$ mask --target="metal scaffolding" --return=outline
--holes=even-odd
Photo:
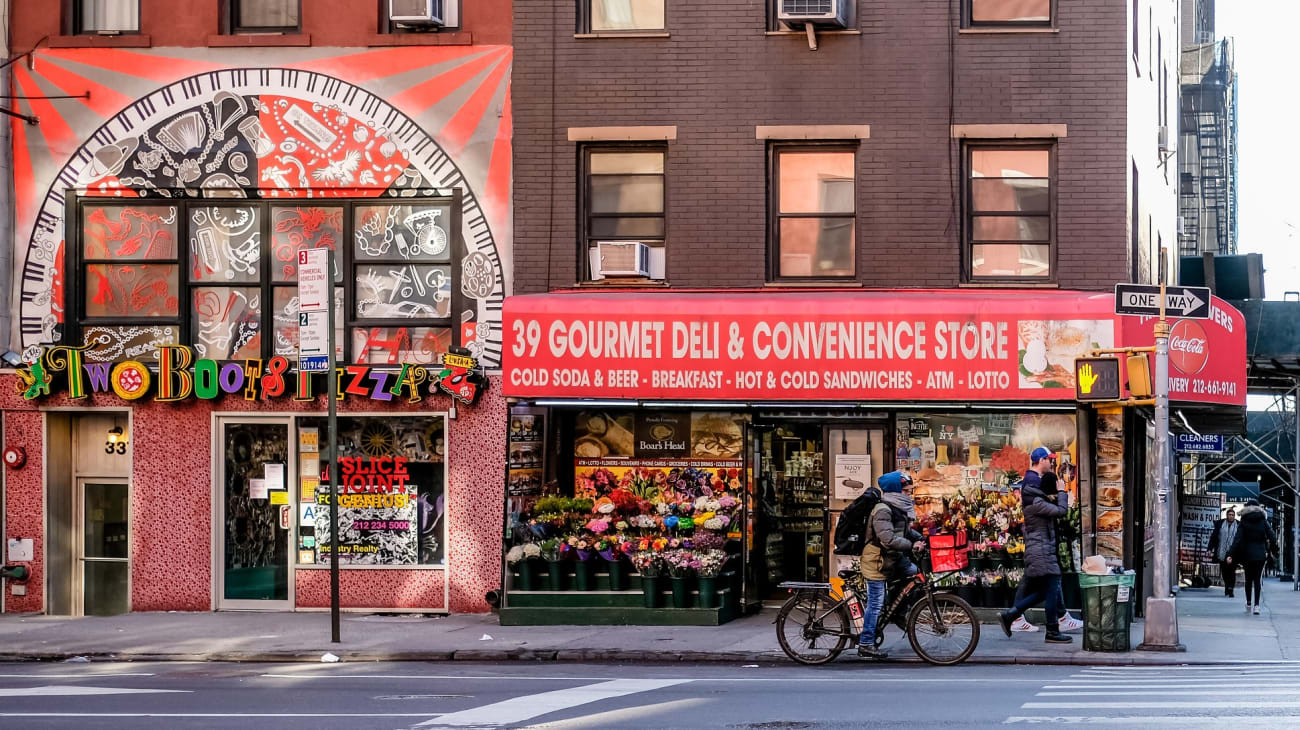
[[[1237,90],[1232,39],[1183,46],[1180,72],[1180,93],[1179,198],[1181,222],[1179,238],[1180,255],[1191,256],[1207,252],[1223,255],[1235,255],[1237,248]]]

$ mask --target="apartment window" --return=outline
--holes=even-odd
[[[1134,63],[1136,73],[1140,76],[1139,56],[1140,30],[1139,0],[1131,0],[1131,36],[1132,56]]]
[[[433,14],[442,24],[428,21],[430,15],[428,0],[379,0],[380,9],[379,28],[380,33],[399,34],[418,34],[460,29],[459,15],[461,0],[435,0],[432,4]],[[393,16],[422,18],[418,20],[393,21]]]
[[[300,30],[301,0],[230,0],[231,18],[230,26],[233,33],[298,33]]]
[[[76,34],[114,34],[139,32],[139,0],[76,0],[74,6],[74,26]]]
[[[971,144],[966,149],[966,236],[970,280],[991,280],[1048,279],[1052,276],[1053,212],[1053,148],[1049,145],[995,145]]]
[[[119,202],[86,197],[78,201],[78,245],[69,248],[68,270],[76,272],[69,299],[78,327],[72,344],[90,344],[89,360],[112,360],[120,356],[144,357],[159,344],[191,344],[199,357],[220,360],[254,359],[280,355],[295,359],[298,345],[297,250],[328,247],[335,250],[336,356],[347,361],[383,365],[405,362],[432,363],[454,343],[453,298],[459,297],[459,191],[445,197],[392,200],[239,202],[204,200]]]
[[[589,280],[603,278],[600,251],[600,242],[642,242],[650,248],[649,278],[662,279],[666,230],[665,209],[665,173],[666,149],[662,146],[591,146],[583,149],[582,210],[583,244]]]
[[[666,30],[665,17],[665,0],[579,0],[581,32],[604,33],[662,31]]]
[[[967,0],[967,11],[966,24],[973,27],[994,25],[999,26],[1013,25],[1036,26],[1050,26],[1052,21],[1052,0]]]
[[[856,274],[856,148],[839,145],[802,146],[776,145],[770,150],[771,190],[769,233],[769,279],[853,278]]]

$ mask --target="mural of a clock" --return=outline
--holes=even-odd
[[[62,267],[66,202],[70,190],[80,189],[91,195],[141,196],[162,204],[179,189],[188,196],[239,197],[255,187],[263,198],[373,197],[398,202],[403,196],[432,195],[457,187],[463,191],[462,232],[467,254],[460,264],[465,311],[452,313],[467,347],[486,363],[497,364],[501,350],[500,314],[505,292],[501,250],[469,179],[443,146],[428,130],[395,106],[355,84],[320,73],[289,68],[225,68],[187,77],[150,92],[111,117],[86,139],[56,175],[37,214],[23,268],[20,309],[22,344],[27,349],[59,339],[64,321]],[[448,247],[446,223],[426,212],[391,222],[416,244],[410,248],[438,256]],[[498,120],[485,115],[468,134],[494,133]],[[505,184],[490,179],[484,184],[508,190],[509,146],[505,147]],[[493,83],[493,95],[509,93],[498,77]],[[508,55],[502,54],[498,64],[508,70]]]

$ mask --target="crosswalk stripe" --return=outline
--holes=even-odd
[[[1129,701],[1107,702],[1028,702],[1022,705],[1022,709],[1075,709],[1108,710],[1120,709],[1124,710],[1139,709],[1189,709],[1210,707],[1222,709],[1228,707],[1235,709],[1300,709],[1300,701],[1226,701],[1222,699],[1202,701],[1133,702]]]
[[[1184,682],[1129,682],[1112,684],[1092,683],[1073,683],[1045,686],[1044,689],[1056,690],[1061,689],[1093,689],[1097,690],[1111,688],[1121,689],[1132,688],[1149,688],[1153,689],[1166,688],[1180,688],[1195,686],[1207,685],[1211,687],[1226,684],[1222,681],[1207,682],[1203,681],[1186,681]],[[1268,681],[1253,681],[1249,683],[1249,687],[1295,687],[1297,683],[1292,680],[1270,680]]]
[[[1012,716],[1005,719],[1004,724],[1076,724],[1121,725],[1132,727],[1141,727],[1155,725],[1217,725],[1230,723],[1234,728],[1242,726],[1259,727],[1284,727],[1296,721],[1297,717],[1293,715],[1238,715],[1206,717],[1190,717],[1181,715],[1129,716]]]
[[[689,679],[619,679],[583,686],[517,697],[467,710],[446,714],[418,724],[414,727],[467,727],[491,727],[518,723],[539,716],[594,702],[668,687],[693,681]]]
[[[1088,691],[1039,691],[1036,696],[1045,697],[1086,696],[1235,696],[1240,697],[1281,695],[1294,696],[1298,691],[1293,687],[1279,687],[1270,689],[1239,688],[1233,689],[1156,689]]]

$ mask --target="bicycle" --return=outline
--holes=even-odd
[[[962,663],[974,652],[979,640],[980,623],[972,607],[957,595],[935,588],[938,578],[949,573],[918,575],[891,584],[877,626],[875,641],[877,648],[884,642],[884,629],[892,623],[905,631],[913,649],[920,658],[930,664],[946,666]],[[779,611],[775,621],[779,644],[786,655],[800,664],[819,665],[832,661],[842,653],[851,639],[857,643],[864,612],[865,582],[859,571],[841,570],[838,575],[844,582],[843,596],[836,601],[830,583],[784,582],[778,586],[790,590],[792,594]],[[951,646],[954,651],[944,652],[942,646]],[[822,639],[828,640],[824,646],[817,646]]]

